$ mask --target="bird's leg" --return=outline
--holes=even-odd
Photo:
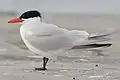
[[[43,68],[46,69],[47,61],[48,63],[48,58],[44,57],[43,58]]]
[[[46,67],[47,63],[49,59],[45,57],[43,57],[43,67],[41,68],[35,68],[35,70],[47,70]]]

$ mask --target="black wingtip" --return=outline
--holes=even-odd
[[[71,48],[72,49],[81,49],[92,48],[105,47],[109,47],[113,44],[110,43],[106,43],[108,44],[93,44],[81,45],[77,45]]]
[[[107,48],[108,47],[112,46],[112,44],[106,44]]]

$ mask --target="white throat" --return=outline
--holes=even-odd
[[[24,19],[21,20],[25,20],[21,23],[24,24],[28,23],[31,22],[29,23],[34,22],[41,22],[43,20],[39,17],[32,17],[34,18]]]

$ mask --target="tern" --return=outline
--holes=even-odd
[[[57,51],[63,51],[79,49],[90,48],[94,48],[107,46],[108,47],[112,45],[111,43],[98,43],[96,42],[108,41],[109,39],[103,37],[105,37],[111,34],[96,35],[92,35],[86,32],[87,31],[74,30],[70,30],[63,28],[61,28],[53,24],[49,24],[42,21],[42,17],[40,12],[36,10],[30,10],[25,12],[18,18],[13,19],[7,22],[10,23],[22,23],[21,27],[20,28],[20,34],[22,38],[23,41],[30,51],[43,57],[43,67],[41,68],[35,68],[35,70],[47,70],[46,66],[48,61],[51,56],[55,56],[57,53]]]

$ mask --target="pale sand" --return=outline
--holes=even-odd
[[[91,51],[87,52],[88,51],[82,52],[74,52],[69,54],[65,53],[68,56],[61,56],[56,59],[52,60],[50,60],[48,66],[47,65],[48,69],[47,71],[35,71],[34,69],[35,67],[39,67],[42,65],[41,60],[41,59],[28,58],[28,56],[32,56],[35,54],[30,53],[23,43],[20,38],[19,31],[19,24],[7,24],[7,21],[14,17],[1,17],[0,20],[1,24],[0,25],[0,80],[49,80],[47,79],[56,80],[72,80],[74,76],[76,80],[119,80],[120,78],[120,63],[119,44],[120,36],[119,38],[120,28],[119,30],[120,22],[120,16],[100,16],[80,15],[74,15],[68,14],[70,15],[53,15],[48,18],[44,16],[45,20],[49,23],[53,23],[62,27],[64,27],[70,29],[79,29],[86,30],[91,33],[94,32],[104,32],[106,28],[113,28],[117,30],[116,33],[110,37],[114,39],[110,40],[113,42],[113,46],[110,48],[100,51],[106,56],[98,56],[94,55]]]

